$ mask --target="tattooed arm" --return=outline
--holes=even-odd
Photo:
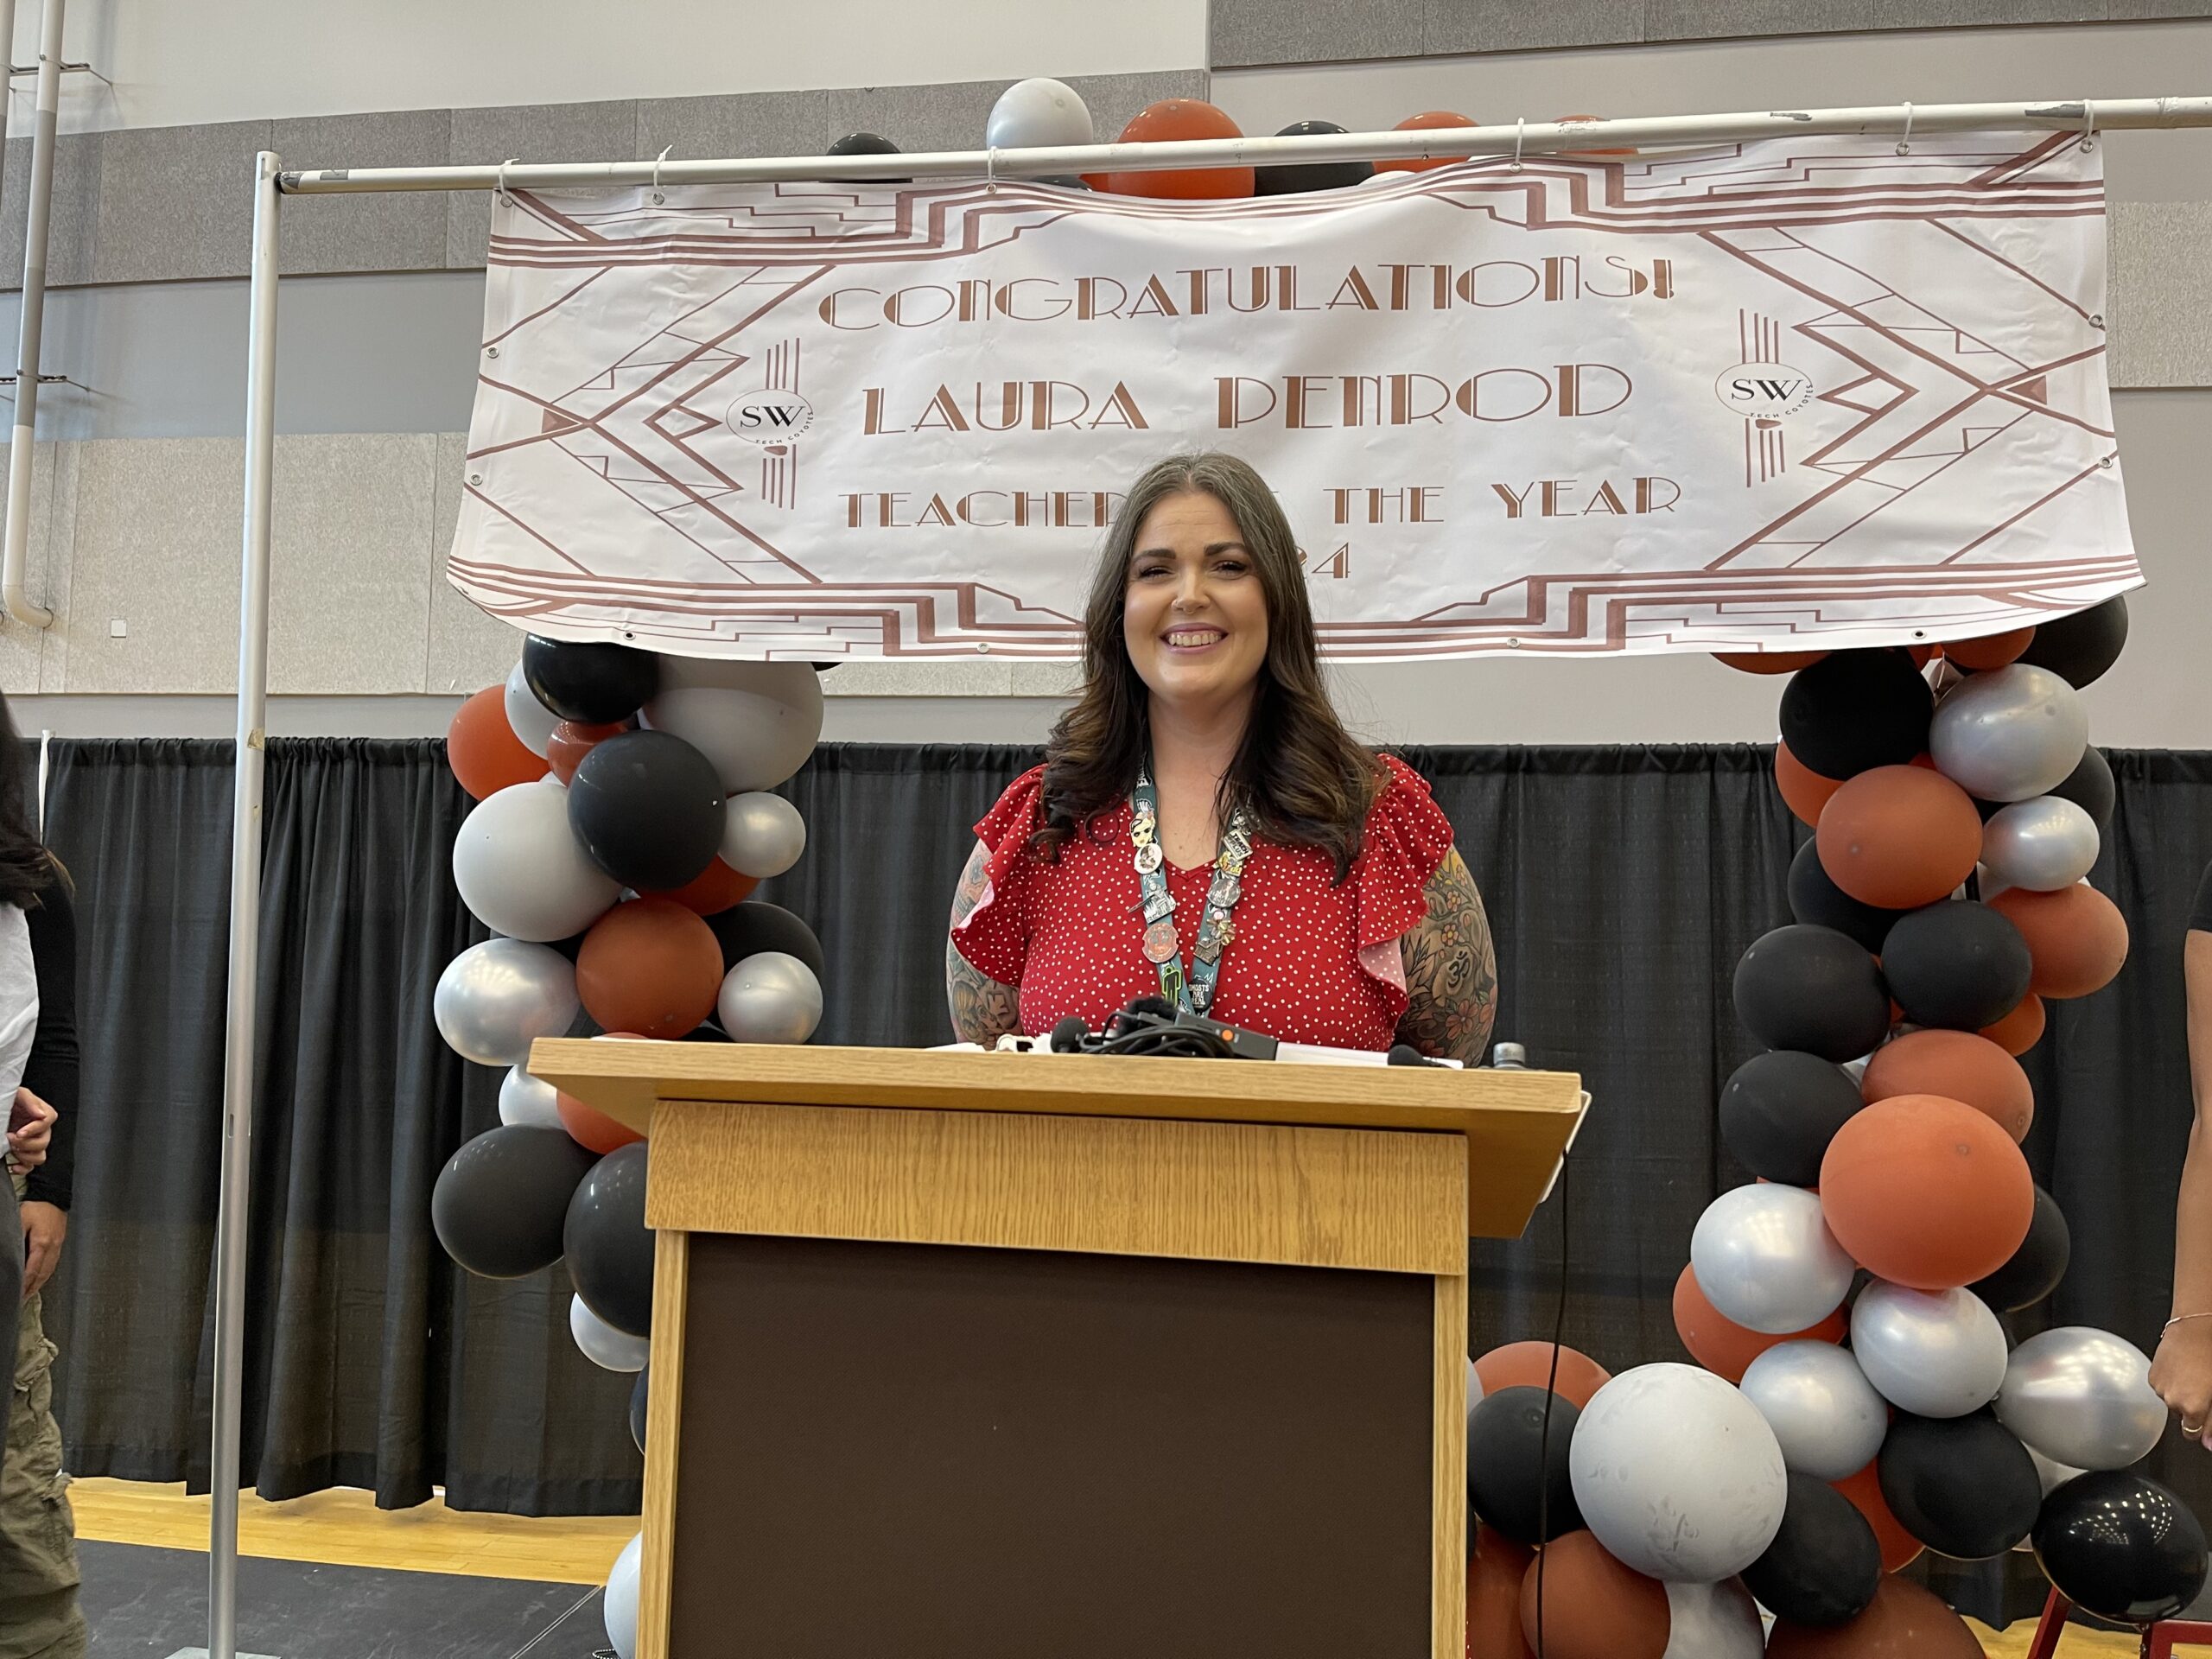
[[[958,1039],[990,1047],[1000,1035],[1020,1031],[1018,988],[993,980],[970,964],[948,937],[945,963],[947,993],[953,1028]],[[952,907],[950,925],[957,928],[978,906],[988,888],[987,866],[989,851],[979,842],[962,875]]]
[[[1427,914],[1401,942],[1409,1005],[1395,1035],[1426,1054],[1474,1063],[1488,1044],[1495,1014],[1497,979],[1493,944],[1479,893],[1456,847],[1450,851],[1423,889]]]

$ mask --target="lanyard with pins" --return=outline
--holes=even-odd
[[[1177,905],[1165,874],[1165,855],[1158,838],[1158,803],[1148,767],[1141,768],[1132,797],[1131,838],[1145,925],[1142,938],[1143,955],[1158,969],[1162,996],[1188,1013],[1203,1015],[1211,1006],[1223,954],[1235,935],[1230,913],[1241,896],[1241,876],[1253,848],[1243,808],[1233,810],[1221,839],[1187,976],[1184,969],[1179,934],[1173,918]]]

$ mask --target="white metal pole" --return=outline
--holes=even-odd
[[[47,628],[54,618],[48,608],[30,600],[25,593],[47,263],[66,0],[44,0],[38,58],[22,276],[14,420],[8,474],[4,540],[0,545],[0,602],[8,616],[32,627]],[[5,22],[9,56],[12,61],[14,3],[9,0]]]
[[[272,503],[280,157],[264,150],[257,156],[251,256],[228,982],[225,1065],[223,1161],[217,1231],[208,1652],[211,1659],[235,1659],[238,1503],[240,1484],[245,1308],[251,1179],[266,704],[266,647]]]

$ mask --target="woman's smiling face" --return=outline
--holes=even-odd
[[[1221,702],[1247,693],[1255,682],[1268,652],[1268,620],[1262,583],[1235,519],[1220,499],[1203,492],[1187,492],[1162,498],[1147,513],[1138,530],[1127,575],[1123,616],[1125,647],[1140,677],[1155,697],[1194,707]]]

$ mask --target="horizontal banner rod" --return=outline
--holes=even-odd
[[[339,168],[286,172],[280,188],[293,194],[474,190],[495,188],[558,189],[796,181],[880,182],[888,172],[915,180],[982,177],[1048,178],[1101,172],[1540,154],[1634,147],[1695,145],[1809,134],[1883,136],[2008,130],[2096,130],[2212,127],[2212,96],[2049,102],[1903,105],[1808,111],[1495,124],[1453,129],[909,154],[562,163],[524,162],[420,168]]]

